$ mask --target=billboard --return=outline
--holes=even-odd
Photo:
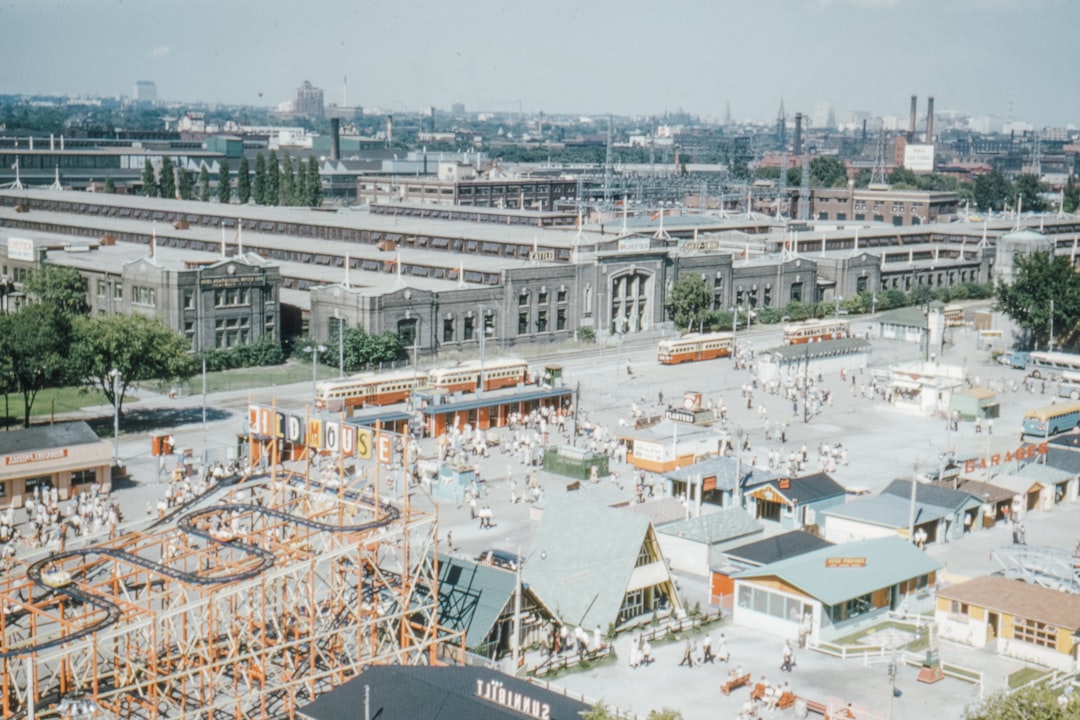
[[[925,144],[921,145],[908,144],[904,149],[904,167],[913,172],[933,172],[934,168],[934,146]]]
[[[17,260],[33,262],[35,260],[34,249],[34,243],[31,239],[12,237],[7,237],[7,252],[9,260]]]

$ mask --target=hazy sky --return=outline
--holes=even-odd
[[[585,0],[542,2],[503,0],[0,0],[0,93],[132,95],[135,80],[155,80],[159,98],[273,106],[289,98],[305,78],[325,90],[326,102],[342,102],[344,77],[348,77],[348,103],[399,111],[463,102],[469,110],[516,110],[587,114],[652,114],[679,109],[705,116],[721,115],[727,101],[735,118],[774,120],[782,96],[787,112],[811,114],[819,101],[831,101],[841,122],[852,109],[906,117],[911,93],[918,94],[921,115],[927,94],[936,96],[936,109],[1009,116],[1042,125],[1080,124],[1080,103],[1071,60],[1080,24],[1078,0]]]

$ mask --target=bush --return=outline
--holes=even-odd
[[[254,343],[236,346],[226,349],[213,349],[204,353],[208,371],[219,371],[247,367],[258,367],[283,364],[286,360],[283,351],[270,336],[264,336]]]
[[[582,342],[595,342],[595,333],[593,328],[589,326],[582,326],[577,329],[576,334],[577,339]]]

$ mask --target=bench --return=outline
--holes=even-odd
[[[766,687],[764,683],[759,682],[751,689],[750,696],[751,700],[760,700],[764,699],[766,691]]]
[[[729,695],[733,690],[748,684],[751,679],[751,674],[748,672],[742,675],[727,681],[720,688],[724,695]]]
[[[777,702],[777,707],[782,710],[792,706],[795,702],[796,697],[792,692],[788,691],[781,694],[781,695]]]
[[[801,698],[806,705],[808,711],[822,715],[825,720],[855,720],[855,716],[850,708],[842,708],[831,715],[828,713],[828,709],[825,703],[811,700],[807,698]]]

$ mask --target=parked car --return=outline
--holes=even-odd
[[[521,562],[520,556],[510,552],[494,549],[490,549],[482,552],[474,559],[478,563],[512,571],[516,571]]]
[[[998,358],[998,363],[1022,370],[1026,367],[1030,353],[1025,351],[1013,351],[1002,353]]]

